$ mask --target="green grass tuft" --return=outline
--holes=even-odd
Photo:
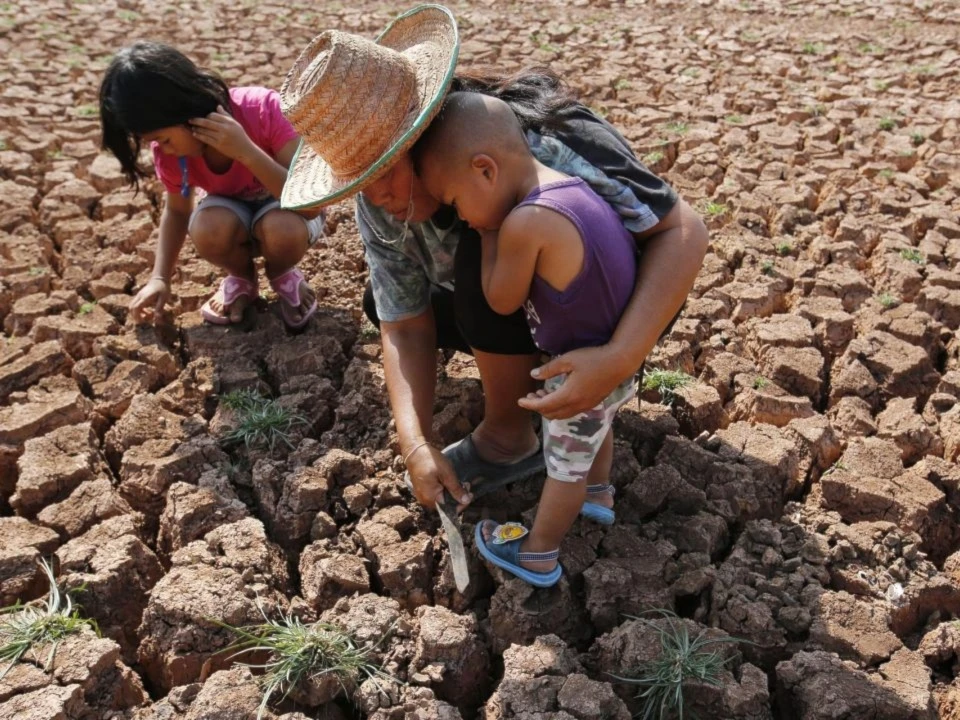
[[[729,209],[725,204],[711,201],[704,204],[704,211],[707,216],[713,218],[719,217],[725,215]]]
[[[254,390],[244,389],[226,394],[221,400],[225,406],[236,414],[236,426],[223,436],[223,443],[227,445],[242,443],[247,447],[267,446],[272,451],[279,441],[293,450],[290,434],[296,427],[310,424],[307,418],[279,404],[276,400],[264,397]]]
[[[675,398],[675,391],[695,381],[693,377],[679,370],[673,371],[658,369],[644,371],[642,384],[643,391],[657,391],[661,397],[661,403],[668,406],[672,404]]]
[[[886,292],[877,296],[878,302],[885,308],[890,308],[895,307],[900,304],[900,299],[888,292]]]
[[[922,253],[916,248],[902,249],[899,254],[904,259],[919,265],[924,263],[924,259]]]
[[[83,589],[63,592],[58,586],[51,565],[42,559],[40,564],[48,579],[49,587],[47,599],[39,604],[17,604],[0,609],[0,662],[9,663],[0,674],[0,680],[34,648],[50,646],[49,652],[44,663],[44,670],[50,671],[59,644],[65,638],[88,628],[100,635],[95,621],[81,617],[72,600],[71,594]]]
[[[784,241],[776,244],[775,249],[778,255],[782,256],[786,256],[792,253],[793,249],[793,245],[791,243]]]
[[[761,262],[761,270],[762,274],[769,276],[773,274],[774,268],[774,262],[771,260],[765,260]]]
[[[898,124],[896,119],[888,116],[887,116],[880,119],[878,126],[881,130],[886,131],[891,131],[897,128]]]
[[[394,679],[370,661],[370,654],[384,638],[375,643],[360,647],[348,634],[335,625],[324,623],[303,624],[300,619],[291,615],[281,615],[280,620],[269,620],[258,601],[258,606],[265,622],[256,626],[235,627],[222,623],[217,623],[238,635],[241,640],[229,649],[237,651],[234,656],[249,652],[268,652],[270,658],[262,664],[249,664],[248,667],[264,671],[259,680],[263,693],[257,716],[259,720],[274,697],[282,701],[296,688],[304,683],[333,676],[345,694],[349,693],[349,688],[368,679]]]
[[[643,711],[638,716],[645,720],[666,720],[670,718],[684,719],[684,682],[691,681],[719,687],[721,680],[721,673],[732,659],[720,651],[718,646],[741,642],[731,637],[707,637],[704,629],[692,637],[687,627],[674,613],[660,609],[659,614],[668,621],[664,627],[646,618],[627,617],[655,630],[659,636],[661,650],[659,657],[644,663],[633,673],[634,677],[611,676],[622,682],[640,686],[637,696],[643,703]]]

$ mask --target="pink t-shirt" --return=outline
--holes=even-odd
[[[229,90],[233,117],[238,121],[252,141],[274,159],[279,152],[289,141],[298,137],[297,133],[281,112],[279,95],[276,91],[261,87],[237,87]],[[215,173],[209,169],[203,157],[187,157],[187,181],[191,187],[204,190],[207,194],[246,199],[257,199],[269,196],[269,192],[244,165],[236,161],[222,174]],[[156,173],[168,192],[177,194],[181,193],[182,174],[178,157],[161,152],[158,142],[151,145]]]

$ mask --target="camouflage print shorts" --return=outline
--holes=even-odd
[[[578,482],[586,477],[612,424],[616,412],[637,393],[637,378],[632,377],[622,383],[606,398],[594,408],[564,420],[551,420],[546,418],[542,419],[544,457],[548,476],[557,480],[567,482]],[[562,375],[545,381],[544,389],[551,392],[559,388],[567,376]]]

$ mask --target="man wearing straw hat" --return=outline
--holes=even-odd
[[[282,207],[297,210],[313,209],[357,195],[357,219],[371,275],[364,309],[381,331],[385,377],[402,453],[416,498],[431,508],[448,492],[462,506],[473,498],[464,488],[481,479],[516,480],[543,470],[543,461],[530,412],[563,419],[595,405],[637,369],[681,307],[702,264],[708,238],[701,219],[669,187],[639,164],[620,134],[571,98],[553,75],[538,71],[498,80],[454,75],[459,46],[456,20],[445,7],[424,4],[400,16],[374,41],[338,31],[326,31],[309,43],[290,71],[281,90],[282,110],[303,138],[283,191]],[[480,241],[450,207],[442,206],[423,189],[408,152],[439,110],[450,87],[496,94],[513,107],[540,162],[585,180],[618,211],[641,248],[636,291],[611,341],[606,346],[576,350],[541,365],[522,313],[499,316],[486,304],[480,283]],[[437,347],[460,349],[474,354],[485,394],[485,417],[472,434],[443,451],[431,445]],[[541,397],[534,396],[535,382],[563,373],[568,375],[561,389]],[[612,494],[598,493],[589,499],[612,507]]]

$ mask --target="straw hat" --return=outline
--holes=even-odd
[[[422,5],[396,18],[374,42],[353,34],[333,30],[322,33],[313,39],[287,74],[280,93],[282,111],[302,138],[280,198],[283,208],[308,208],[324,205],[356,194],[386,172],[396,158],[409,149],[438,112],[454,74],[459,48],[457,24],[450,10],[438,5]]]

